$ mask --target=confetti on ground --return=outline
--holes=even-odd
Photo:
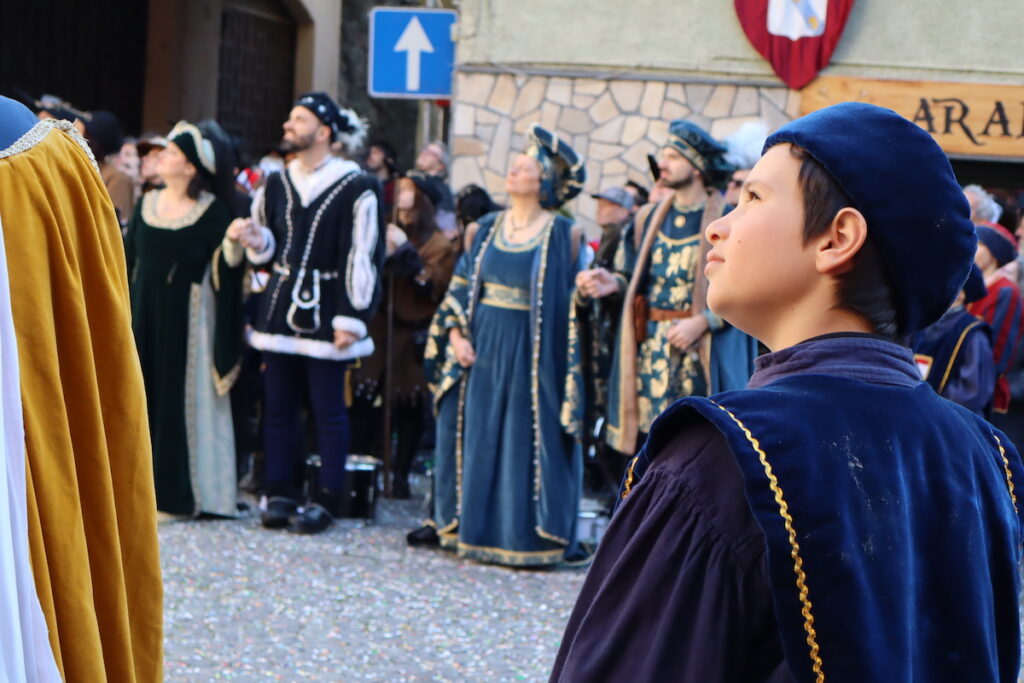
[[[441,550],[408,548],[404,536],[423,518],[422,502],[381,500],[376,523],[343,520],[320,536],[309,537],[262,529],[254,512],[235,520],[200,520],[165,523],[159,528],[165,587],[165,681],[172,682],[244,681],[545,681],[550,670],[565,624],[584,577],[584,570],[569,568],[531,570],[502,568],[463,560]]]

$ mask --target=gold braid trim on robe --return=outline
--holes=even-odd
[[[162,594],[150,441],[143,382],[131,327],[124,249],[111,201],[86,150],[69,134],[43,121],[22,138],[13,154],[0,153],[0,204],[10,275],[12,307],[21,371],[21,389],[25,424],[29,536],[34,577],[58,667],[66,681],[155,683],[162,680]]]
[[[610,379],[619,383],[619,433],[610,435],[609,444],[620,452],[630,454],[636,452],[636,440],[638,432],[637,359],[638,352],[633,321],[633,301],[645,279],[649,263],[651,248],[672,205],[675,197],[668,197],[647,214],[651,217],[638,245],[636,261],[624,299],[621,321],[618,332],[619,356],[618,377]],[[704,208],[699,234],[701,247],[700,258],[696,271],[691,307],[694,315],[703,314],[707,307],[706,300],[707,282],[703,272],[710,244],[703,236],[706,227],[722,215],[724,201],[719,192],[713,191],[709,196]],[[711,335],[706,332],[698,343],[698,352],[707,384],[710,388],[710,357]],[[642,221],[638,220],[636,226],[642,230],[644,226]]]

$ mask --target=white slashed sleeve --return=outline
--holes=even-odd
[[[48,637],[48,630],[40,605],[30,563],[27,514],[27,495],[25,438],[20,388],[20,369],[11,306],[7,264],[3,239],[3,227],[0,221],[0,679],[19,683],[28,681],[48,683],[61,681]]]
[[[266,184],[257,189],[253,197],[250,210],[252,220],[259,229],[263,238],[263,243],[261,249],[246,249],[246,254],[250,262],[255,265],[261,265],[270,261],[273,257],[276,245],[275,237],[267,225],[267,221],[265,209],[265,192]]]
[[[348,297],[354,309],[358,311],[366,310],[371,305],[376,286],[377,273],[373,258],[378,238],[378,204],[376,194],[371,190],[366,190],[360,196],[353,206],[353,242],[348,255],[346,271],[346,285]]]

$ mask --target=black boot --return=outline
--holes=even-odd
[[[289,531],[304,534],[317,534],[327,529],[340,514],[341,495],[333,493],[325,489],[320,489],[304,507],[303,512],[299,514]]]
[[[440,540],[435,528],[430,525],[425,525],[407,534],[407,541],[408,545],[413,546],[436,547],[440,545]]]
[[[264,527],[270,529],[277,529],[286,527],[290,522],[291,518],[296,515],[298,506],[295,500],[285,497],[276,496],[269,499],[267,505],[267,509],[261,515],[261,522]]]

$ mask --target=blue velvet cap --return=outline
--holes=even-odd
[[[964,285],[963,290],[965,297],[965,303],[971,303],[983,299],[987,294],[987,287],[984,281],[984,278],[980,270],[976,265],[972,264],[968,277]]]
[[[534,123],[529,130],[530,146],[526,154],[535,158],[540,164],[542,169],[540,183],[540,205],[547,209],[556,209],[581,192],[586,175],[583,161],[569,145],[560,139],[557,135]]]
[[[676,119],[670,123],[668,140],[664,146],[678,150],[702,175],[706,186],[724,190],[729,179],[736,167],[727,161],[725,156],[728,150],[701,127],[684,119]]]
[[[987,247],[1000,267],[1014,260],[1017,256],[1017,249],[1013,235],[1001,225],[985,222],[975,224],[978,240]]]
[[[966,281],[976,251],[976,238],[967,202],[945,154],[927,132],[894,111],[866,103],[848,102],[830,106],[788,123],[766,139],[764,150],[786,142],[803,148],[827,170],[852,199],[855,207],[865,216],[869,233],[879,248],[897,309],[897,323],[900,334],[910,334],[938,320],[952,303]]]

